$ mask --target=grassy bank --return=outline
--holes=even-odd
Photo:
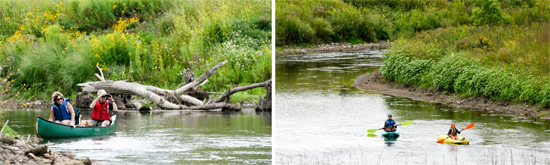
[[[297,45],[304,45],[335,42],[347,42],[351,43],[376,42],[383,40],[395,40],[401,37],[413,37],[418,32],[440,28],[454,27],[462,25],[471,25],[475,26],[503,24],[516,25],[527,25],[533,22],[543,22],[550,19],[549,7],[550,2],[541,0],[535,1],[508,0],[499,2],[495,1],[477,0],[462,1],[432,0],[428,1],[398,0],[385,1],[381,0],[328,0],[324,1],[312,0],[295,1],[291,0],[276,0],[276,42],[276,46]]]
[[[99,66],[110,80],[127,80],[167,88],[176,88],[183,80],[183,68],[192,68],[196,76],[201,74],[214,65],[225,60],[230,61],[217,72],[202,89],[213,91],[222,91],[233,86],[261,82],[271,77],[271,1],[234,0],[230,1],[174,1],[118,0],[96,1],[61,0],[51,1],[47,0],[31,0],[29,1],[0,1],[0,8],[0,68],[0,85],[3,99],[12,98],[21,100],[30,99],[48,99],[53,91],[59,91],[69,96],[74,96],[78,90],[75,84],[96,79],[94,75],[97,71],[96,66]],[[250,91],[249,94],[262,94],[266,91]],[[246,99],[257,98],[242,96]]]
[[[476,96],[482,96],[497,100],[516,102],[525,102],[543,107],[550,107],[550,49],[550,23],[534,23],[522,26],[512,25],[473,27],[467,26],[453,27],[423,32],[412,38],[404,38],[396,41],[391,50],[386,53],[383,66],[381,70],[384,77],[389,80],[409,85],[414,85],[424,88],[432,87],[439,90],[457,93],[465,97]]]

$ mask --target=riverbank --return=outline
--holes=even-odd
[[[540,119],[550,119],[550,109],[534,106],[524,103],[512,103],[504,101],[494,101],[490,99],[481,97],[472,97],[464,98],[452,93],[438,91],[433,89],[420,89],[416,87],[408,86],[388,81],[383,78],[380,71],[365,74],[355,78],[353,86],[354,86],[360,89],[401,97],[409,98],[415,100],[423,101],[433,103],[438,103],[459,108],[463,108],[489,112],[498,112],[515,115],[524,116]]]
[[[331,43],[316,45],[312,47],[294,46],[285,46],[281,48],[276,50],[276,55],[283,55],[302,54],[323,53],[334,52],[355,51],[359,50],[370,49],[372,50],[385,49],[389,48],[391,46],[391,42],[387,41],[382,41],[384,42],[372,43],[359,44],[343,43]]]
[[[91,164],[89,158],[82,162],[78,160],[74,159],[74,155],[69,153],[62,153],[51,150],[49,150],[47,145],[39,145],[37,144],[39,140],[38,137],[30,136],[25,139],[20,138],[19,136],[11,137],[4,135],[0,140],[0,164]]]

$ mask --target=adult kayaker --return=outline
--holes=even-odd
[[[385,121],[384,126],[384,130],[387,132],[395,132],[395,122],[392,118],[392,114],[390,112],[390,115],[389,113],[387,117],[389,118]]]
[[[105,90],[100,90],[99,89],[97,98],[90,104],[90,108],[92,109],[92,113],[90,123],[89,121],[88,126],[99,126],[104,127],[109,126],[111,122],[111,117],[110,119],[111,114],[110,111],[117,111],[118,109],[116,104],[112,98],[111,95],[107,94]]]
[[[72,126],[74,127],[75,125],[75,115],[74,110],[70,102],[69,98],[64,98],[62,93],[56,91],[56,92],[53,93],[52,98],[52,108],[51,106],[49,121],[55,122],[61,124]]]
[[[461,131],[460,131],[456,128],[454,123],[452,123],[451,126],[450,131],[449,129],[447,136],[448,134],[449,138],[456,140],[457,140],[457,135],[461,133]]]

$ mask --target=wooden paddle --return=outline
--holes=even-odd
[[[466,129],[470,129],[470,128],[474,127],[475,123],[472,123],[465,128],[459,131],[461,132]],[[447,138],[438,140],[437,143],[442,143],[451,136],[447,136]]]
[[[408,121],[407,121],[403,123],[395,125],[396,126],[404,125],[403,126],[409,125],[413,122],[410,120]],[[381,128],[377,129],[370,129],[366,131],[369,133],[374,133],[379,130],[380,130],[384,128]]]

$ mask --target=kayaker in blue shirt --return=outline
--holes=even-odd
[[[384,130],[387,132],[395,132],[395,122],[392,118],[392,114],[390,114],[392,113],[388,114],[388,118],[385,122],[384,126]]]
[[[452,123],[451,126],[450,131],[449,129],[447,136],[448,134],[449,138],[457,140],[457,135],[461,133],[461,131],[460,131],[456,128],[454,123]]]
[[[49,121],[55,122],[61,124],[72,126],[74,127],[75,125],[75,115],[74,110],[70,102],[69,98],[64,98],[62,93],[58,92],[54,92],[52,96],[52,108],[51,106]]]

